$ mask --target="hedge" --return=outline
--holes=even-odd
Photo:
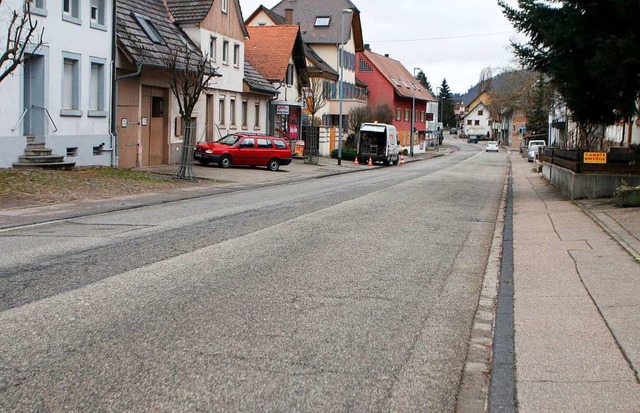
[[[355,160],[357,154],[357,150],[355,149],[343,149],[341,154],[343,160],[348,160],[352,161]],[[338,149],[336,149],[331,152],[331,158],[337,159],[338,157]]]

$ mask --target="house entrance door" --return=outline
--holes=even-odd
[[[33,55],[24,61],[23,93],[24,107],[27,111],[23,120],[23,134],[26,136],[43,137],[45,133],[45,56]]]
[[[167,90],[162,88],[148,87],[143,85],[142,94],[142,117],[141,121],[142,139],[142,165],[146,166],[153,165],[168,164],[168,129],[167,121],[168,117],[167,98]]]

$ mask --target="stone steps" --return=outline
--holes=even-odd
[[[69,170],[75,168],[75,162],[64,162],[64,156],[53,154],[51,148],[46,148],[44,143],[36,143],[34,136],[27,136],[27,146],[24,152],[24,155],[19,156],[18,162],[13,164],[13,168],[29,168],[48,169]]]
[[[75,167],[75,162],[66,162],[44,163],[32,163],[30,162],[26,163],[22,163],[18,162],[12,164],[13,168],[20,169],[41,169],[64,170],[73,170]]]

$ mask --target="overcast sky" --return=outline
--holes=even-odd
[[[494,73],[506,66],[515,64],[509,41],[516,36],[516,32],[502,13],[496,0],[352,0],[361,13],[364,42],[370,44],[373,51],[382,54],[388,53],[391,57],[400,61],[411,72],[416,66],[425,72],[434,90],[445,77],[453,93],[465,93],[467,89],[477,83],[482,69],[488,66],[493,68]],[[269,8],[275,6],[280,0],[240,0],[245,20],[261,4]],[[509,0],[509,4],[516,4],[516,0]]]

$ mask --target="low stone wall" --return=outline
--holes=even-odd
[[[576,173],[568,169],[552,164],[544,162],[542,166],[542,172],[543,176],[561,191],[565,195],[571,199],[594,198],[613,197],[615,190],[623,184],[623,180],[629,185],[635,186],[640,184],[640,175],[619,174],[597,173]]]

